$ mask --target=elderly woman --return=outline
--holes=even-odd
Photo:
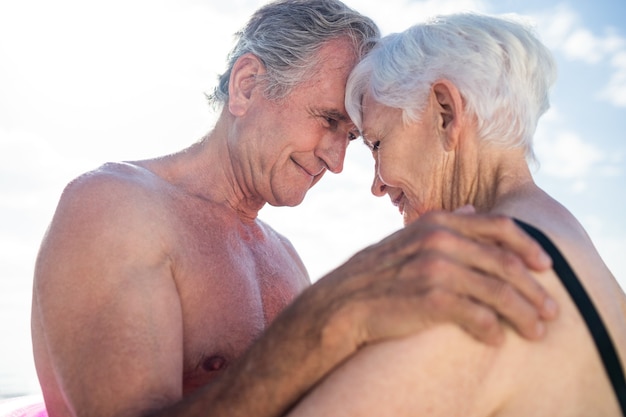
[[[531,343],[509,330],[499,347],[482,345],[454,326],[443,325],[407,339],[368,346],[336,370],[292,411],[294,416],[324,415],[341,416],[617,416],[626,404],[626,393],[621,362],[626,356],[626,298],[575,216],[535,184],[527,163],[533,159],[532,140],[538,118],[549,108],[548,91],[555,78],[555,65],[549,52],[524,25],[508,19],[472,14],[444,16],[385,38],[354,70],[348,82],[346,106],[377,162],[372,191],[376,196],[388,195],[404,217],[405,225],[431,210],[452,210],[471,204],[480,212],[495,213],[513,217],[550,252],[554,260],[554,270],[537,277],[561,305],[561,317],[550,325],[546,341]]]

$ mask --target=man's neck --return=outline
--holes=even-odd
[[[249,189],[242,179],[237,176],[232,157],[226,144],[225,136],[218,125],[198,142],[179,152],[159,158],[140,162],[144,166],[187,194],[231,208],[240,217],[244,220],[254,221],[265,202],[259,196]]]

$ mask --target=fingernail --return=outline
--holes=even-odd
[[[539,259],[540,262],[547,267],[551,266],[552,262],[552,259],[544,252],[540,252]]]
[[[549,298],[547,298],[544,302],[544,312],[548,314],[549,317],[554,317],[556,316],[558,311],[558,307],[556,303],[553,299]]]

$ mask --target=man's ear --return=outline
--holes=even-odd
[[[257,77],[265,72],[265,67],[259,58],[251,53],[247,53],[238,58],[234,64],[231,71],[229,83],[229,93],[228,106],[230,113],[236,116],[241,116],[246,112],[253,94],[253,90],[257,85],[259,78]]]
[[[464,113],[463,100],[457,87],[450,81],[446,79],[436,80],[432,85],[432,91],[435,107],[437,114],[437,128],[444,142],[443,144],[446,151],[451,151],[457,146],[464,121]]]

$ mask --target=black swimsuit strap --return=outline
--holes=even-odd
[[[623,414],[626,417],[626,383],[622,366],[620,360],[613,343],[602,320],[587,293],[574,272],[563,256],[553,243],[540,231],[532,226],[515,219],[516,223],[538,242],[551,257],[553,262],[553,269],[557,274],[583,317],[592,336],[618,400]]]

